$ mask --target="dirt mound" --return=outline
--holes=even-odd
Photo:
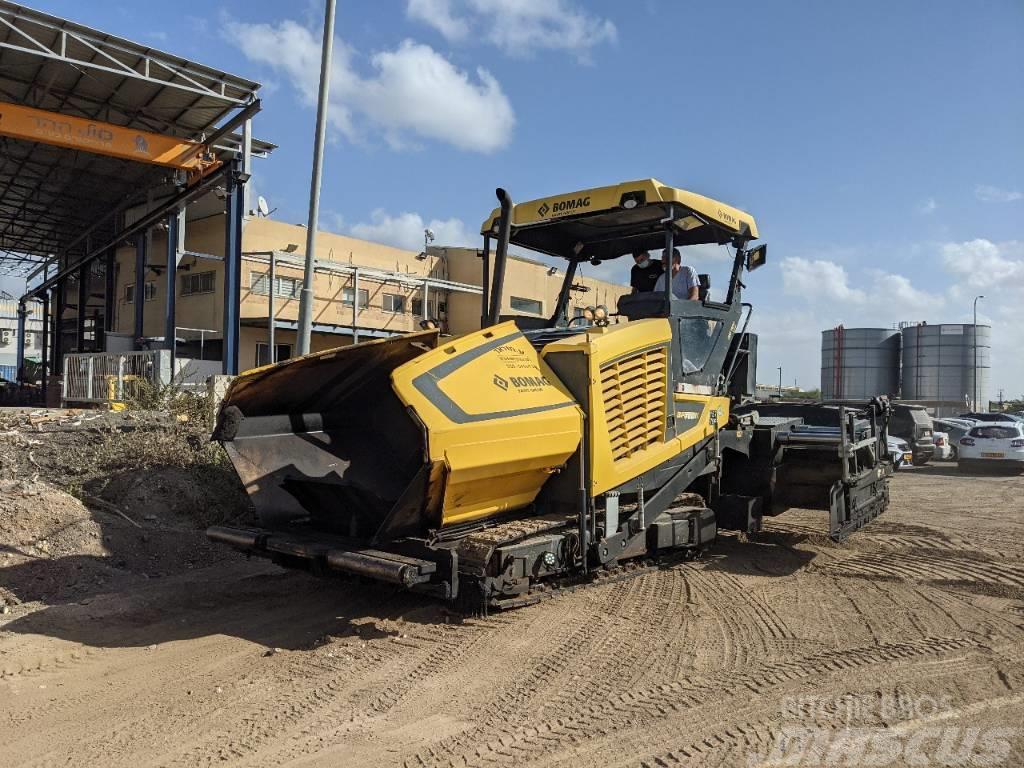
[[[0,602],[9,605],[37,602],[64,603],[121,587],[134,580],[159,578],[234,558],[232,552],[209,543],[203,531],[211,524],[245,517],[250,510],[244,493],[217,445],[210,444],[204,423],[155,411],[118,414],[79,411],[10,409],[0,411]]]
[[[211,544],[195,521],[179,511],[163,496],[148,506],[156,514],[134,516],[103,500],[87,496],[85,502],[45,482],[0,484],[0,603],[10,606],[34,602],[61,603],[78,601],[103,592],[123,588],[139,579],[158,579],[236,558],[232,552]],[[146,497],[148,481],[135,489],[139,499]],[[190,501],[182,496],[177,503],[183,508]],[[193,488],[191,498],[202,492]]]
[[[17,556],[27,558],[57,558],[72,555],[88,555],[103,556],[108,554],[102,545],[102,528],[93,518],[92,514],[79,499],[45,482],[0,482],[0,539],[5,561]]]
[[[130,517],[141,516],[169,527],[185,529],[198,528],[244,516],[249,510],[248,499],[220,446],[210,442],[208,424],[188,413],[175,416],[157,411],[114,413],[54,409],[36,412],[23,409],[0,409],[0,481],[18,482],[44,480],[90,503],[90,496],[114,504]]]
[[[131,517],[142,522],[158,522],[165,527],[183,530],[202,528],[245,514],[244,500],[239,500],[238,480],[222,469],[203,466],[184,467],[162,466],[145,471],[123,472],[86,485],[87,490],[96,490],[99,497],[113,503]]]

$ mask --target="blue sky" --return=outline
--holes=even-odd
[[[749,277],[746,298],[755,302],[762,380],[773,380],[781,364],[787,383],[818,384],[820,331],[837,324],[887,326],[899,321],[970,322],[972,298],[985,293],[978,314],[994,325],[994,386],[1024,396],[1024,234],[1024,2],[1008,0],[971,4],[947,2],[587,2],[563,0],[395,0],[386,2],[339,2],[330,135],[325,167],[322,227],[413,247],[427,224],[438,233],[438,244],[471,244],[500,184],[518,200],[647,176],[730,202],[753,213],[769,246],[769,266]],[[230,0],[165,4],[36,0],[35,7],[263,82],[264,109],[255,132],[281,148],[257,167],[256,187],[284,221],[305,222],[322,8],[316,1]],[[601,276],[624,280],[626,264],[602,266]],[[723,284],[724,263],[698,263]]]

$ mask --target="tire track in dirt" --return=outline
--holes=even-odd
[[[666,768],[689,765],[777,765],[818,764],[817,759],[799,760],[803,753],[786,751],[781,763],[778,759],[765,761],[769,747],[778,747],[779,723],[767,719],[732,724],[697,741],[688,741],[636,760],[623,761],[617,765],[638,765],[642,768]],[[1024,696],[1017,695],[994,699],[985,699],[978,701],[959,701],[957,707],[941,711],[927,717],[907,719],[885,724],[885,733],[891,736],[906,735],[932,722],[956,721],[964,715],[977,714],[986,710],[1017,706],[1024,702]],[[849,726],[845,723],[817,718],[800,722],[800,728],[806,727],[840,732]],[[826,757],[822,762],[839,765],[841,761]],[[1007,722],[1013,722],[1012,716],[1007,716]],[[1017,764],[1012,759],[1004,764]],[[890,689],[889,695],[895,695],[895,691]]]
[[[623,599],[632,582],[611,585],[605,600],[595,606],[592,617],[575,627],[558,621],[558,611],[540,612],[529,609],[507,616],[499,614],[492,618],[477,619],[458,624],[438,626],[442,640],[428,639],[429,652],[419,655],[412,665],[388,674],[376,674],[363,681],[374,691],[371,700],[360,706],[351,695],[338,697],[312,711],[288,718],[277,731],[273,739],[248,739],[244,749],[237,748],[228,758],[239,759],[256,749],[277,764],[298,758],[309,751],[311,741],[320,746],[329,745],[348,735],[371,729],[385,729],[387,723],[397,719],[414,719],[419,702],[408,693],[418,690],[428,681],[459,674],[475,668],[476,660],[485,665],[491,665],[510,634],[520,632],[523,624],[539,623],[542,636],[545,628],[568,635],[547,663],[538,667],[541,674],[536,681],[517,673],[518,687],[510,698],[514,700],[535,693],[540,679],[552,676],[588,643],[588,638],[595,638],[600,634],[601,614]],[[551,607],[557,599],[537,606]],[[405,705],[407,698],[414,711],[409,712]],[[548,641],[553,638],[550,631],[545,634]],[[427,717],[437,712],[420,713]]]
[[[901,579],[905,581],[938,582],[974,581],[986,582],[1024,589],[1024,567],[1012,564],[971,559],[900,553],[881,555],[865,553],[834,561],[821,567],[826,572],[841,577],[853,577],[869,579]]]
[[[319,700],[315,688],[324,673],[320,665],[310,663],[300,654],[284,654],[252,662],[263,654],[261,647],[243,639],[217,633],[188,640],[189,653],[182,653],[174,640],[164,644],[150,654],[143,648],[133,648],[145,670],[143,685],[139,681],[139,672],[130,666],[99,670],[102,676],[110,676],[111,686],[74,714],[76,719],[107,724],[85,728],[86,737],[75,745],[76,758],[87,764],[109,764],[108,754],[122,755],[129,766],[136,749],[142,759],[164,748],[171,752],[160,764],[165,765],[193,743],[188,735],[216,727],[226,713],[244,709],[246,702],[262,699],[264,689],[254,682],[258,678],[270,683],[275,689],[290,690],[298,679],[314,700]],[[325,587],[314,582],[309,603],[286,596],[270,609],[253,614],[253,605],[234,606],[225,612],[212,602],[215,612],[195,610],[169,621],[171,635],[178,621],[200,626],[210,620],[221,630],[231,627],[235,617],[244,622],[249,634],[260,634],[265,626],[268,637],[273,637],[276,626],[292,626],[292,634],[300,634],[303,626],[315,627],[323,621],[310,615],[310,608],[331,595]],[[197,764],[216,751],[209,742],[230,743],[230,738],[219,732],[212,736],[199,738]],[[380,604],[379,595],[367,594],[351,599],[345,607],[357,613],[372,603]],[[131,642],[134,614],[117,619],[125,624],[124,642]],[[369,652],[354,651],[352,657],[367,656],[362,668],[373,668]],[[337,677],[352,679],[352,668],[338,669]],[[172,728],[179,736],[164,746],[166,732]],[[125,689],[134,693],[127,701],[124,696]]]
[[[170,764],[189,766],[247,760],[271,744],[277,744],[286,736],[313,732],[321,723],[337,730],[340,723],[350,724],[361,714],[349,698],[355,686],[371,677],[377,677],[386,689],[371,704],[369,709],[376,711],[382,701],[391,707],[413,687],[431,676],[441,674],[478,643],[492,633],[481,623],[466,623],[459,625],[438,625],[439,638],[426,643],[419,649],[386,641],[365,643],[345,649],[348,663],[325,669],[311,669],[307,659],[295,658],[288,675],[274,688],[282,692],[272,700],[257,694],[236,704],[216,732],[177,756]]]
[[[12,661],[0,668],[0,683],[11,683],[23,679],[32,679],[40,676],[58,673],[67,673],[74,667],[96,661],[103,653],[104,649],[79,643],[61,644],[56,648],[48,649],[45,654],[37,655],[29,651],[30,661],[18,657],[20,649],[17,636],[11,636],[0,644],[0,657],[7,656],[13,657]]]
[[[891,663],[905,663],[917,658],[965,650],[981,645],[980,640],[964,637],[946,637],[829,652],[787,662],[780,662],[755,673],[737,672],[712,681],[666,683],[656,687],[622,693],[606,702],[590,702],[582,711],[525,728],[517,728],[513,734],[481,746],[472,753],[461,755],[457,762],[468,767],[513,762],[520,763],[557,750],[569,749],[578,742],[594,740],[595,736],[611,737],[639,722],[648,724],[671,717],[714,700],[737,696],[762,696],[765,692],[785,681],[803,681],[813,677]]]
[[[654,618],[667,615],[664,600],[654,600],[657,582],[652,573],[604,587],[607,593],[591,612],[598,614],[584,622],[553,651],[538,658],[529,670],[514,676],[513,688],[500,691],[491,703],[485,703],[486,718],[476,727],[433,744],[406,761],[406,765],[425,766],[447,764],[453,756],[474,742],[491,740],[510,729],[514,717],[542,718],[544,711],[573,705],[573,701],[596,695],[612,686],[624,659],[641,647],[649,629],[658,625]],[[587,675],[581,679],[577,673],[582,658],[587,658]],[[574,599],[574,595],[566,595],[548,603],[560,613],[557,602]],[[587,596],[601,589],[593,586]],[[533,711],[534,702],[539,700],[541,705]],[[556,693],[547,694],[553,687]]]

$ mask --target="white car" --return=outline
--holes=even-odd
[[[935,448],[934,458],[938,460],[948,460],[954,458],[954,451],[948,433],[941,431],[934,431],[933,436]]]
[[[888,452],[893,463],[894,470],[898,471],[902,466],[911,464],[913,460],[913,455],[911,447],[904,439],[891,435],[887,435],[887,444]]]
[[[1016,421],[984,422],[976,424],[958,443],[958,467],[962,470],[984,466],[1001,466],[1024,470],[1024,424]]]

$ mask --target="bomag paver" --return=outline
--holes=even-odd
[[[484,223],[483,330],[448,339],[433,330],[321,352],[247,372],[234,381],[223,404],[214,436],[224,445],[256,508],[258,528],[210,528],[209,538],[290,566],[369,577],[483,609],[523,605],[559,589],[629,574],[671,558],[691,556],[712,543],[719,529],[760,530],[762,517],[796,506],[827,512],[829,533],[837,542],[885,510],[892,465],[886,453],[887,403],[883,400],[844,406],[752,403],[757,337],[745,331],[752,307],[741,300],[743,274],[765,264],[767,252],[751,215],[723,203],[648,179],[515,204],[499,189],[499,205]],[[567,319],[568,299],[579,264],[626,257],[637,248],[658,252],[687,247],[711,243],[731,247],[735,258],[721,300],[711,300],[704,275],[700,300],[679,300],[669,290],[623,296],[613,313],[598,307],[585,318]],[[499,318],[509,244],[566,260],[566,276],[550,319]]]

